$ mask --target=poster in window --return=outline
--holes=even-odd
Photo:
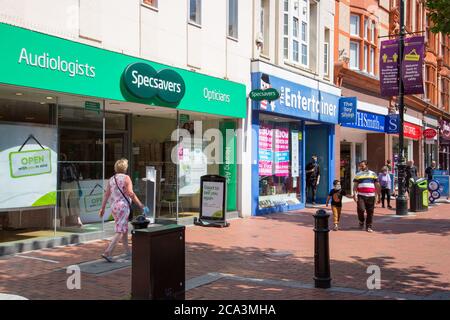
[[[271,176],[273,173],[273,154],[272,150],[273,140],[273,130],[271,126],[265,124],[261,124],[259,128],[259,147],[258,156],[259,176]]]
[[[284,177],[289,176],[289,164],[290,160],[289,143],[289,129],[285,127],[279,127],[275,129],[275,176]]]
[[[0,165],[0,209],[9,209],[31,207],[52,206],[56,205],[57,175],[57,133],[56,128],[41,126],[0,125]]]

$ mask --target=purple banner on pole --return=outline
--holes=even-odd
[[[399,68],[398,64],[399,54],[399,47],[398,40],[386,40],[381,42],[380,59],[380,86],[381,96],[397,96],[399,92]]]
[[[402,77],[404,88],[404,94],[424,94],[423,77],[423,68],[422,70],[424,51],[424,36],[412,36],[414,37],[405,38],[404,45],[404,54],[402,66]]]

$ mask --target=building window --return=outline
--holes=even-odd
[[[355,14],[351,14],[350,19],[350,32],[351,36],[350,51],[350,68],[375,75],[376,51],[378,41],[377,38],[376,23],[368,17]],[[360,24],[362,18],[363,20],[363,37],[360,37]]]
[[[363,71],[367,72],[368,70],[368,46],[366,45],[364,45],[364,59],[362,63],[363,67]]]
[[[376,26],[375,22],[372,22],[371,25],[371,41],[374,45],[375,44],[377,43],[376,38]]]
[[[263,42],[262,53],[266,55],[270,54],[269,53],[269,32],[270,34],[269,25],[269,11],[270,9],[269,4],[269,0],[261,0],[260,24],[260,32],[262,36]]]
[[[426,98],[430,100],[429,101],[431,104],[436,105],[436,81],[437,83],[436,76],[436,69],[435,67],[431,65],[427,65],[426,68],[426,79],[425,83],[426,89]]]
[[[326,42],[324,44],[324,74],[325,76],[329,76],[329,44],[330,43]]]
[[[307,42],[307,24],[304,22],[302,22],[302,41]]]
[[[288,44],[289,39],[286,37],[284,37],[283,42],[283,55],[285,59],[287,59],[290,57],[288,56],[289,50],[289,42]]]
[[[309,39],[308,35],[309,29],[308,30],[309,12],[309,1],[305,0],[301,2],[295,1],[283,0],[283,55],[285,60],[290,60],[295,63],[300,63],[307,67],[308,65],[308,57]]]
[[[300,61],[299,60],[299,44],[297,40],[293,40],[293,60],[296,62]]]
[[[201,0],[189,0],[189,21],[196,24],[201,25]]]
[[[302,44],[302,61],[301,63],[306,66],[308,65],[308,52],[307,45],[303,44]]]
[[[353,36],[359,36],[360,34],[360,17],[357,15],[351,15],[350,18],[350,34]]]
[[[228,0],[228,36],[237,39],[238,37],[238,0]]]
[[[142,4],[155,8],[158,8],[158,0],[142,0]]]
[[[353,69],[359,69],[359,61],[360,57],[359,52],[359,43],[357,42],[351,41],[350,44],[350,68]]]
[[[449,111],[450,99],[450,92],[449,94],[450,88],[450,79],[446,78],[442,78],[441,100],[441,106],[444,110],[448,112]]]
[[[298,18],[294,17],[293,20],[293,37],[298,38],[299,34],[298,35],[299,23]],[[303,28],[302,30],[302,38],[303,36]]]
[[[368,40],[369,28],[369,19],[365,18],[364,21],[364,39],[367,40]]]
[[[370,52],[370,65],[371,65],[370,69],[370,73],[373,75],[375,75],[375,48],[373,47],[371,47]]]

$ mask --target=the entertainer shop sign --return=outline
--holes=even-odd
[[[339,96],[338,96],[289,81],[264,73],[253,73],[252,79],[254,89],[258,88],[263,89],[274,88],[280,92],[280,99],[273,101],[268,101],[254,102],[253,108],[263,111],[271,112],[313,120],[330,123],[338,123],[339,105]]]

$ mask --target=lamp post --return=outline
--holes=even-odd
[[[405,22],[404,0],[400,0],[400,25],[399,48],[399,121],[399,149],[398,180],[398,196],[396,199],[396,215],[408,215],[408,208],[406,196],[406,171],[405,173],[406,165],[406,161],[404,151],[404,87],[402,79],[402,65],[404,53]]]

